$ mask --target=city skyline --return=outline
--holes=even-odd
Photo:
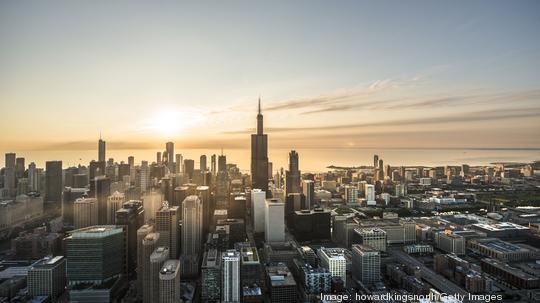
[[[138,2],[92,3],[58,1],[45,4],[37,2],[3,2],[0,6],[0,37],[5,42],[0,52],[0,111],[7,113],[0,122],[0,127],[11,130],[1,134],[0,150],[33,151],[94,149],[96,136],[102,132],[110,150],[161,148],[162,142],[173,141],[177,148],[230,149],[249,149],[249,135],[255,131],[251,113],[257,109],[257,98],[261,95],[263,112],[267,113],[266,132],[271,135],[270,148],[539,148],[540,112],[539,49],[536,37],[538,2],[463,2],[459,7],[418,1],[413,4],[395,4],[392,8],[401,11],[400,16],[389,14],[387,4],[346,3],[340,7],[324,2],[267,4],[261,3],[163,3],[159,6]],[[17,123],[24,115],[26,123]]]

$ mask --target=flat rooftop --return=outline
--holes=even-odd
[[[495,231],[516,230],[527,230],[530,228],[523,226],[514,223],[506,222],[502,223],[490,224],[483,224],[481,223],[472,225],[479,228],[490,231]]]

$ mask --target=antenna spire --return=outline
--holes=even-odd
[[[261,112],[261,99],[259,95],[258,102],[258,113],[260,116]]]

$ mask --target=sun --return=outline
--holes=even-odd
[[[198,119],[196,114],[191,112],[176,110],[164,110],[153,113],[148,120],[144,128],[154,134],[160,135],[164,137],[173,137],[181,135],[185,130],[194,126]]]

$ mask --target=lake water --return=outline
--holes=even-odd
[[[330,165],[345,166],[372,165],[373,155],[377,154],[383,159],[385,164],[396,166],[422,165],[427,166],[454,165],[466,164],[473,165],[486,165],[492,162],[529,162],[540,159],[540,149],[377,149],[367,148],[365,149],[298,149],[301,170],[314,172],[327,171],[326,167]],[[38,167],[45,167],[45,161],[52,160],[63,160],[63,167],[74,166],[80,163],[86,165],[92,160],[97,158],[97,150],[70,150],[52,151],[11,151],[17,153],[17,157],[26,157],[26,163],[35,162]],[[107,150],[107,158],[113,157],[116,162],[127,161],[128,156],[134,156],[138,165],[142,159],[151,162],[156,161],[156,152],[159,150],[142,149],[138,150]],[[224,151],[228,163],[235,163],[244,171],[248,171],[250,167],[250,151],[246,149],[232,149]],[[208,166],[210,165],[210,155],[219,154],[221,150],[195,149],[180,149],[176,148],[174,153],[182,153],[185,159],[194,159],[198,168],[199,156],[206,153]],[[273,165],[274,170],[287,166],[289,149],[270,149],[269,158]],[[0,157],[0,167],[4,167],[4,157]]]

